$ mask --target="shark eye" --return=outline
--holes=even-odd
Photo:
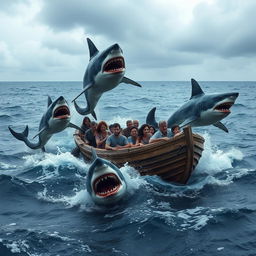
[[[95,180],[94,185],[94,190],[95,194],[102,197],[106,197],[114,194],[118,191],[121,185],[121,183],[119,179],[115,174],[111,173],[112,174],[107,174],[99,177]]]
[[[69,108],[66,106],[61,106],[57,108],[54,112],[54,118],[59,118],[59,119],[68,117],[70,114]]]
[[[107,61],[105,65],[104,66],[103,71],[105,72],[114,73],[118,72],[122,72],[125,67],[125,63],[123,58],[121,57],[116,57],[118,58],[113,58]]]

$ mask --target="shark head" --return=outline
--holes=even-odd
[[[240,94],[235,92],[231,93],[213,94],[205,95],[205,94],[198,83],[193,79],[191,80],[192,86],[192,94],[190,99],[191,103],[189,107],[195,109],[196,114],[195,115],[199,118],[194,120],[193,125],[196,126],[201,126],[214,124],[218,122],[224,118],[231,113],[230,109],[239,95]]]
[[[97,204],[106,205],[110,205],[115,203],[122,199],[126,193],[127,187],[124,177],[120,170],[114,165],[108,161],[98,158],[97,156],[93,163],[89,169],[87,176],[87,190],[91,197],[93,201]]]
[[[228,93],[218,94],[206,95],[204,96],[201,105],[202,103],[202,110],[205,112],[211,113],[211,115],[215,115],[215,116],[220,118],[221,119],[225,117],[231,113],[231,111],[230,109],[234,104],[239,94],[240,93],[235,92],[233,93]]]
[[[59,132],[63,130],[69,125],[71,117],[70,114],[70,110],[67,102],[63,96],[60,96],[59,98],[52,102],[49,96],[48,99],[48,107],[46,115],[47,116],[48,122],[49,130],[53,133]]]
[[[240,93],[233,92],[235,93],[214,94],[210,95],[204,95],[199,103],[201,106],[201,119],[204,119],[206,123],[209,121],[212,123],[218,122],[219,121],[227,116],[231,113],[231,108],[234,104],[239,94]]]
[[[119,83],[123,77],[125,73],[125,61],[123,56],[123,52],[118,44],[114,44],[106,49],[102,51],[98,51],[98,50],[91,40],[88,37],[87,39],[90,55],[90,62],[86,71],[84,79],[84,84],[87,84],[92,81],[87,80],[93,78],[95,83],[106,83],[106,79],[111,80],[116,87],[116,83]]]

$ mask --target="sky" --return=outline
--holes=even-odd
[[[89,61],[89,54],[86,40],[87,36],[93,41],[99,50],[102,50],[117,42],[123,50],[126,64],[126,76],[136,81],[188,81],[192,78],[203,81],[256,81],[256,0],[250,0],[88,0],[0,0],[0,81],[82,81],[84,73]]]

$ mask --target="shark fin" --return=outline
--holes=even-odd
[[[92,157],[92,159],[93,161],[97,159],[98,157],[96,151],[93,147],[91,147]]]
[[[197,81],[192,78],[191,80],[192,90],[191,97],[190,99],[196,96],[203,95],[204,93]]]
[[[13,130],[9,125],[8,127],[12,135],[17,139],[22,141],[26,141],[25,140],[28,136],[28,127],[27,125],[22,133],[18,133]]]
[[[122,81],[121,82],[134,85],[140,87],[142,87],[140,84],[126,77],[123,77]]]
[[[97,120],[97,117],[95,112],[94,109],[91,113],[95,120]]]
[[[40,135],[46,128],[47,127],[43,127],[32,139],[33,139]]]
[[[92,41],[88,38],[87,37],[87,41],[90,55],[90,59],[96,55],[99,51],[98,50]]]
[[[146,118],[146,124],[154,126],[156,128],[158,128],[158,124],[155,119],[155,115],[156,107],[155,107],[151,109],[148,114]]]
[[[41,149],[43,152],[46,152],[44,145]]]
[[[48,94],[48,101],[47,105],[48,103],[47,107],[48,107],[52,104],[52,100],[50,96]]]
[[[199,117],[195,116],[192,116],[188,118],[180,124],[180,126],[181,128],[187,126],[188,125],[192,125],[190,124],[194,121]]]
[[[85,132],[83,129],[72,123],[69,123],[68,127],[80,130],[80,131]]]
[[[228,130],[224,124],[219,121],[219,122],[214,123],[213,125],[218,128],[228,133]]]
[[[72,102],[73,102],[79,97],[87,90],[91,88],[93,85],[93,83],[88,83],[90,84],[87,84],[80,94],[73,99]]]

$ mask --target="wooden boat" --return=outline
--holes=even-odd
[[[126,163],[133,167],[142,175],[157,175],[167,181],[186,184],[192,173],[198,163],[204,148],[204,138],[197,134],[193,134],[190,126],[184,128],[181,134],[168,140],[164,140],[142,146],[116,150],[115,151],[102,149],[95,149],[99,157],[106,159],[110,161],[119,167],[123,166]],[[92,156],[91,150],[91,146],[89,146],[80,138],[78,131],[74,135],[74,139],[82,154],[85,160],[90,160]]]

